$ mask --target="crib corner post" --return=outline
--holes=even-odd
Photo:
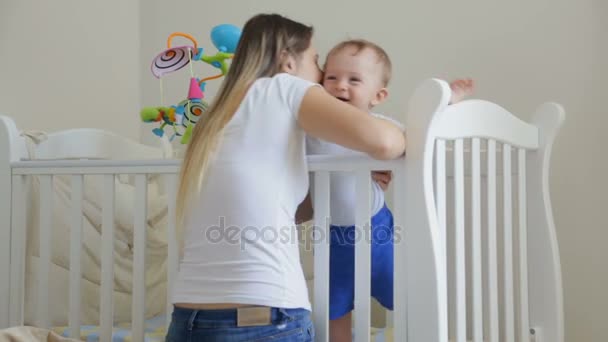
[[[15,238],[13,222],[14,217],[13,196],[16,191],[13,187],[13,175],[11,163],[19,161],[21,157],[26,155],[26,148],[15,123],[10,117],[0,115],[0,329],[22,323],[22,311],[18,304],[22,301],[15,296],[13,292],[19,284],[18,280],[22,275],[22,270],[16,267],[25,267],[22,263],[15,264],[14,255],[25,255],[24,250],[16,250],[13,245]],[[25,192],[25,187],[20,189]]]
[[[11,162],[14,155],[11,151],[15,141],[16,128],[14,123],[9,117],[0,116],[0,329],[9,327],[10,289],[10,265],[11,229],[12,181]]]
[[[547,341],[564,342],[564,314],[562,278],[559,251],[549,189],[550,166],[552,146],[565,118],[564,109],[557,103],[545,103],[539,107],[533,117],[532,122],[539,129],[539,147],[537,151],[527,155],[526,171],[529,177],[527,199],[529,205],[528,214],[528,252],[529,266],[528,270],[530,317],[530,326],[535,328],[537,332],[536,341]]]
[[[404,179],[402,188],[405,213],[403,219],[406,230],[405,238],[407,242],[406,259],[407,277],[407,340],[414,342],[426,341],[433,342],[447,342],[447,284],[446,273],[435,210],[432,179],[432,163],[434,140],[432,125],[435,116],[441,114],[450,99],[450,88],[445,81],[430,79],[419,86],[410,100],[408,116],[406,122],[408,146],[404,165]],[[404,337],[402,332],[400,338]]]

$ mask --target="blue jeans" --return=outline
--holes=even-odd
[[[166,338],[166,342],[196,342],[200,341],[211,342],[262,341],[285,342],[310,342],[314,340],[314,330],[309,311],[304,309],[293,309],[271,308],[271,320],[272,324],[263,326],[256,326],[238,327],[236,309],[202,310],[187,309],[175,307]]]

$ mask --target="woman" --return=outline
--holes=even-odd
[[[251,341],[255,340],[290,341],[312,341],[314,334],[306,285],[300,263],[294,216],[308,189],[308,173],[305,151],[305,133],[366,153],[377,159],[396,158],[404,153],[405,139],[399,128],[384,120],[376,118],[330,96],[318,84],[321,77],[316,49],[311,44],[313,28],[275,14],[261,14],[253,17],[246,23],[229,71],[205,119],[197,124],[183,161],[177,199],[178,217],[178,241],[180,245],[180,270],[174,287],[173,300],[175,307],[166,341]]]

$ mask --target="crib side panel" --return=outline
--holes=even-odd
[[[551,146],[563,118],[563,110],[557,104],[544,104],[539,110],[532,123],[500,134],[485,134],[483,130],[470,137],[470,132],[454,133],[443,125],[436,144],[447,138],[446,149],[441,148],[435,164],[436,175],[435,192],[438,199],[448,199],[445,206],[437,205],[439,222],[446,225],[439,229],[445,231],[445,261],[447,265],[449,335],[451,340],[463,342],[468,341],[563,341],[563,295],[558,248],[549,192],[549,175]],[[517,133],[522,129],[531,127],[538,132],[523,140]],[[520,147],[513,148],[511,141]]]

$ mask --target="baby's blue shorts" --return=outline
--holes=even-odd
[[[330,229],[331,233],[330,258],[330,307],[329,314],[331,320],[338,319],[354,309],[354,264],[355,242],[363,238],[356,236],[354,226],[341,227],[332,225]],[[378,213],[372,217],[371,270],[371,296],[375,297],[386,309],[393,310],[393,245],[394,223],[391,211],[385,205]]]

